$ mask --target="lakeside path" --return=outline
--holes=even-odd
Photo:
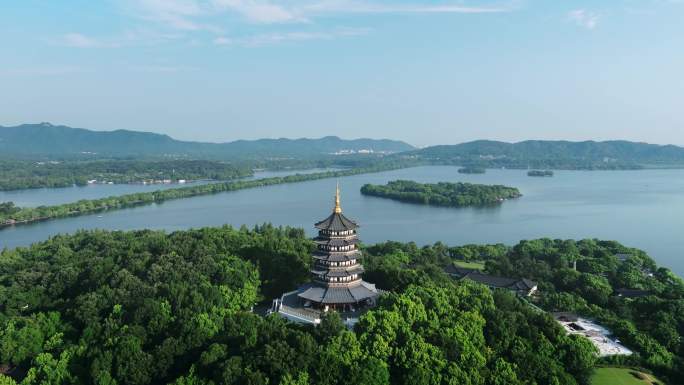
[[[410,167],[402,164],[381,165],[376,166],[305,174],[297,174],[280,177],[272,177],[249,180],[243,180],[167,189],[113,196],[99,199],[85,200],[57,205],[26,208],[17,208],[11,212],[4,213],[0,212],[0,230],[8,227],[67,217],[85,215],[151,204],[180,199],[273,185],[303,182],[322,179],[343,177],[361,174],[381,172]]]

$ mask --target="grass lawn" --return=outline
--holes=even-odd
[[[459,267],[466,268],[482,270],[484,270],[485,265],[484,262],[480,261],[469,262],[461,261],[455,261],[454,264]]]
[[[650,380],[644,380],[640,379],[631,373],[639,373],[639,372],[631,369],[623,368],[597,368],[591,379],[591,385],[650,385],[656,383],[660,385],[664,384],[652,376],[647,374],[643,374]]]

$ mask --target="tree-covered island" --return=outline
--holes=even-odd
[[[469,166],[467,167],[462,167],[458,169],[458,172],[462,174],[485,174],[487,170],[483,167]]]
[[[527,175],[531,177],[552,177],[555,173],[551,170],[531,170],[529,171],[528,171]]]
[[[434,184],[427,184],[404,180],[395,180],[382,185],[365,184],[361,189],[361,194],[397,200],[405,202],[439,206],[457,207],[476,206],[482,206],[496,204],[508,199],[517,198],[523,196],[518,189],[501,185],[488,185],[465,183],[454,183],[442,182]]]

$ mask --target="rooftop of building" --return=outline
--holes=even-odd
[[[276,312],[286,318],[296,322],[305,323],[316,325],[320,323],[322,317],[326,313],[324,309],[317,308],[305,305],[299,296],[300,291],[296,290],[291,292],[283,294],[279,301]],[[346,311],[335,310],[347,326],[351,328],[358,321],[359,317],[369,310],[369,307],[363,306],[358,306]]]
[[[449,275],[456,276],[461,279],[467,278],[479,283],[481,283],[491,287],[513,290],[529,291],[535,289],[537,285],[537,282],[524,278],[503,277],[486,274],[477,269],[464,268],[450,265],[443,270]]]
[[[373,283],[372,284],[361,280],[358,282],[350,285],[334,286],[325,286],[312,283],[302,286],[299,290],[298,296],[304,300],[324,304],[350,304],[361,303],[367,300],[372,300],[380,295],[380,293]]]

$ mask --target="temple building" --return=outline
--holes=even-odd
[[[353,324],[363,310],[376,304],[376,300],[381,293],[374,285],[363,280],[362,275],[364,271],[361,261],[362,253],[357,249],[358,239],[357,230],[359,225],[341,213],[339,184],[336,191],[334,211],[326,218],[315,224],[318,234],[314,239],[316,249],[312,256],[311,281],[296,290],[282,295],[280,299],[274,300],[272,311],[288,319],[299,322],[318,324],[323,313],[332,310],[338,311],[348,323]]]
[[[481,271],[477,269],[464,268],[449,265],[443,270],[453,278],[459,280],[469,279],[475,282],[483,284],[493,289],[506,289],[520,296],[526,297],[534,295],[538,290],[538,286],[536,282],[523,278],[502,277],[485,274]]]

